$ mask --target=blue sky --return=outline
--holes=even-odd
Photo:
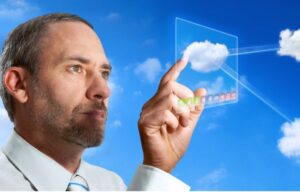
[[[112,170],[121,175],[128,185],[137,167],[142,161],[142,152],[139,139],[137,124],[141,107],[155,92],[160,78],[167,69],[174,61],[175,42],[174,41],[175,17],[179,17],[236,35],[239,39],[239,47],[248,47],[275,44],[279,44],[281,30],[289,29],[294,31],[299,29],[300,11],[299,13],[300,1],[261,1],[255,0],[235,1],[231,0],[223,1],[118,1],[114,0],[108,1],[62,1],[54,0],[50,1],[22,0],[12,1],[0,0],[0,41],[1,47],[9,31],[21,23],[32,17],[51,12],[66,12],[78,14],[91,22],[102,41],[108,57],[113,65],[113,72],[110,82],[112,93],[109,110],[109,116],[106,128],[106,136],[104,144],[98,148],[88,150],[83,157],[88,161]],[[250,84],[255,88],[255,92],[262,95],[288,117],[289,122],[244,88],[239,87],[239,103],[212,108],[205,110],[196,128],[188,151],[173,172],[174,175],[188,184],[195,190],[300,190],[300,184],[300,135],[300,128],[299,124],[300,112],[300,92],[297,87],[299,83],[300,65],[293,57],[279,56],[275,51],[263,53],[239,56],[239,74],[242,81]],[[9,122],[1,102],[0,107],[0,142],[2,146],[9,134],[12,126]],[[278,146],[279,141],[283,138],[287,139],[283,149]],[[183,79],[189,76],[187,70],[181,75]],[[199,81],[203,80],[199,74]]]

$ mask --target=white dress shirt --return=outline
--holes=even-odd
[[[34,190],[45,191],[65,191],[73,174],[68,171],[54,160],[33,147],[14,131],[6,146],[0,152],[0,190],[15,190],[30,191]],[[132,181],[127,190],[134,190],[138,191],[147,190],[187,191],[189,191],[190,187],[171,175],[155,167],[144,165],[140,165]],[[111,190],[116,191],[122,191],[126,190],[126,186],[120,176],[113,172],[97,166],[92,165],[83,160],[82,159],[80,165],[76,172],[86,180],[91,191]]]

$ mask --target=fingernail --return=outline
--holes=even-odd
[[[188,62],[189,58],[189,54],[188,53],[184,53],[183,57],[182,58],[183,63],[184,62]]]

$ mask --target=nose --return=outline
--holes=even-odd
[[[87,94],[87,98],[91,100],[103,100],[107,99],[110,95],[110,90],[107,83],[107,80],[106,80],[98,74],[99,75],[94,75],[94,76],[91,81],[90,85],[86,93]]]

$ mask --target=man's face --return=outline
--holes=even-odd
[[[38,60],[38,71],[30,86],[28,108],[30,112],[30,116],[35,124],[41,126],[41,131],[47,134],[51,134],[60,138],[68,142],[77,144],[86,147],[96,146],[100,144],[103,138],[105,124],[107,113],[108,98],[110,93],[109,89],[107,85],[107,80],[110,73],[110,65],[109,65],[100,41],[93,30],[83,23],[79,22],[57,22],[59,23],[50,24],[46,33],[41,42],[41,53]]]

